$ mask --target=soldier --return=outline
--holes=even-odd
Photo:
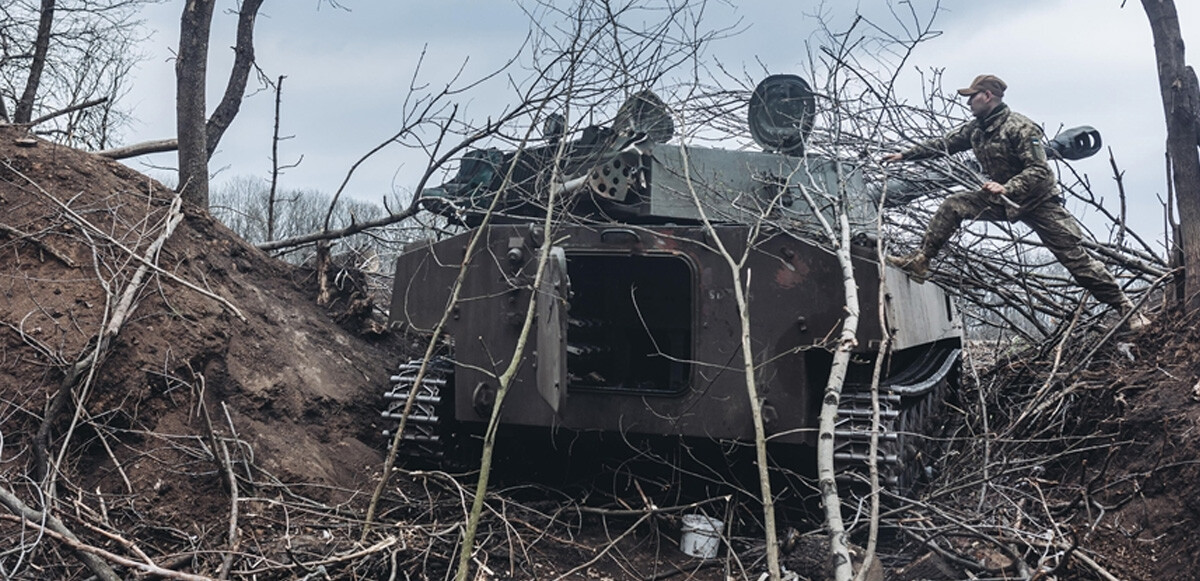
[[[888,256],[888,262],[904,269],[921,281],[928,277],[929,264],[964,220],[1020,221],[1029,226],[1081,286],[1089,291],[1099,300],[1114,307],[1123,315],[1133,310],[1134,306],[1109,272],[1083,248],[1081,227],[1063,205],[1057,186],[1057,179],[1047,162],[1040,128],[1026,117],[1011,110],[1003,101],[1006,83],[994,75],[980,75],[966,88],[957,91],[966,98],[975,119],[952,131],[942,138],[928,141],[900,153],[893,153],[882,158],[883,163],[925,159],[957,153],[971,148],[988,180],[978,190],[950,195],[939,208],[929,224],[919,251],[904,257]],[[1149,322],[1141,313],[1134,313],[1127,323],[1132,331],[1142,330]]]

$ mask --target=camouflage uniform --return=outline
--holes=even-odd
[[[904,152],[901,157],[906,160],[917,160],[952,154],[972,149],[985,174],[1005,187],[1004,197],[982,190],[953,194],[944,201],[929,224],[921,251],[931,260],[965,220],[1020,221],[1029,226],[1082,287],[1088,290],[1100,301],[1117,307],[1128,301],[1110,272],[1082,248],[1082,231],[1077,221],[1062,205],[1055,176],[1048,164],[1041,141],[1042,130],[1029,119],[1001,104],[983,119],[976,119],[940,138],[923,143]]]

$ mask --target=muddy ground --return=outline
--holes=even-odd
[[[0,483],[36,511],[47,505],[44,490],[55,492],[54,513],[86,544],[190,574],[244,578],[445,578],[457,550],[459,523],[473,493],[472,476],[410,467],[394,476],[381,505],[379,525],[363,538],[361,520],[384,461],[378,407],[392,367],[413,345],[404,337],[371,332],[345,311],[357,289],[344,287],[329,305],[317,305],[314,273],[261,253],[197,208],[189,208],[134,292],[136,306],[110,341],[99,340],[168,216],[173,192],[118,163],[26,137],[15,128],[0,127]],[[1200,559],[1200,402],[1200,320],[1160,308],[1150,331],[1107,342],[1075,377],[1057,380],[1074,390],[1059,418],[1036,426],[1037,469],[993,470],[997,482],[1036,501],[1017,503],[1048,529],[1039,531],[1017,513],[1015,525],[1066,543],[1037,553],[1035,539],[990,547],[1001,533],[931,535],[938,550],[893,527],[880,548],[886,579],[1021,578],[1017,558],[1044,578],[1081,579],[1173,580],[1193,579]],[[479,579],[696,579],[755,578],[764,570],[754,511],[714,496],[684,496],[671,489],[684,478],[679,473],[656,480],[625,476],[617,463],[606,479],[551,483],[502,473],[482,529],[482,548],[475,562]],[[86,578],[89,574],[66,543],[47,537],[34,525],[12,518],[0,521],[0,575],[23,579]],[[939,474],[900,513],[914,518],[934,509],[992,522],[973,491],[988,488],[972,481],[970,494],[947,492],[950,479],[975,472],[960,467],[982,462],[968,433],[972,410],[964,403],[939,465]],[[714,561],[693,560],[678,550],[680,515],[707,511],[734,524],[731,542]],[[807,578],[819,578],[822,558],[808,507],[791,513],[785,565]],[[1041,358],[1010,358],[966,380],[963,403],[988,380],[1037,389]],[[77,366],[99,347],[96,365]]]

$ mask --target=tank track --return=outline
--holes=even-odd
[[[878,441],[877,462],[882,486],[901,493],[909,491],[925,476],[928,468],[929,436],[937,426],[938,415],[956,377],[961,351],[957,349],[932,350],[907,370],[880,386],[879,399],[881,426]],[[835,432],[835,467],[841,481],[854,488],[859,483],[866,482],[869,474],[870,444],[872,413],[870,385],[847,384],[843,389]]]
[[[936,426],[937,416],[953,382],[961,352],[959,348],[931,352],[903,373],[881,385],[879,394],[881,427],[877,457],[882,486],[901,492],[909,491],[924,475],[927,463],[924,456],[929,434]],[[453,427],[444,414],[449,413],[448,386],[452,385],[453,362],[445,357],[434,357],[419,385],[415,381],[421,365],[420,358],[400,364],[384,394],[385,408],[381,416],[396,423],[382,433],[389,438],[399,422],[409,395],[415,388],[417,393],[401,442],[399,453],[404,458],[442,463],[456,459]],[[869,473],[869,446],[872,415],[870,385],[848,384],[843,387],[838,423],[835,428],[835,465],[840,481],[854,487],[866,481]]]
[[[415,382],[423,360],[417,359],[402,363],[395,374],[391,376],[389,388],[384,392],[385,408],[380,415],[387,420],[392,420],[396,423],[382,433],[390,438],[394,429],[398,428],[407,400],[415,387],[416,397],[403,432],[399,454],[403,457],[434,461],[440,461],[446,457],[449,448],[447,420],[442,416],[447,410],[448,387],[452,379],[453,363],[445,357],[435,357],[430,362],[425,375],[419,385]]]

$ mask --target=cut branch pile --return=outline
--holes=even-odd
[[[976,341],[968,351],[963,390],[959,393],[925,466],[930,479],[909,497],[892,494],[882,521],[909,542],[905,554],[927,552],[924,558],[897,568],[900,579],[956,579],[968,575],[980,578],[1053,579],[1132,579],[1173,578],[1194,566],[1187,554],[1141,559],[1146,543],[1189,543],[1181,526],[1194,526],[1194,518],[1174,500],[1195,499],[1196,445],[1185,441],[1198,422],[1188,413],[1190,376],[1196,374],[1193,321],[1175,319],[1172,313],[1162,313],[1162,333],[1114,336],[1104,327],[1082,325],[1077,312],[1074,322],[1054,341],[1022,347],[1006,342]]]

